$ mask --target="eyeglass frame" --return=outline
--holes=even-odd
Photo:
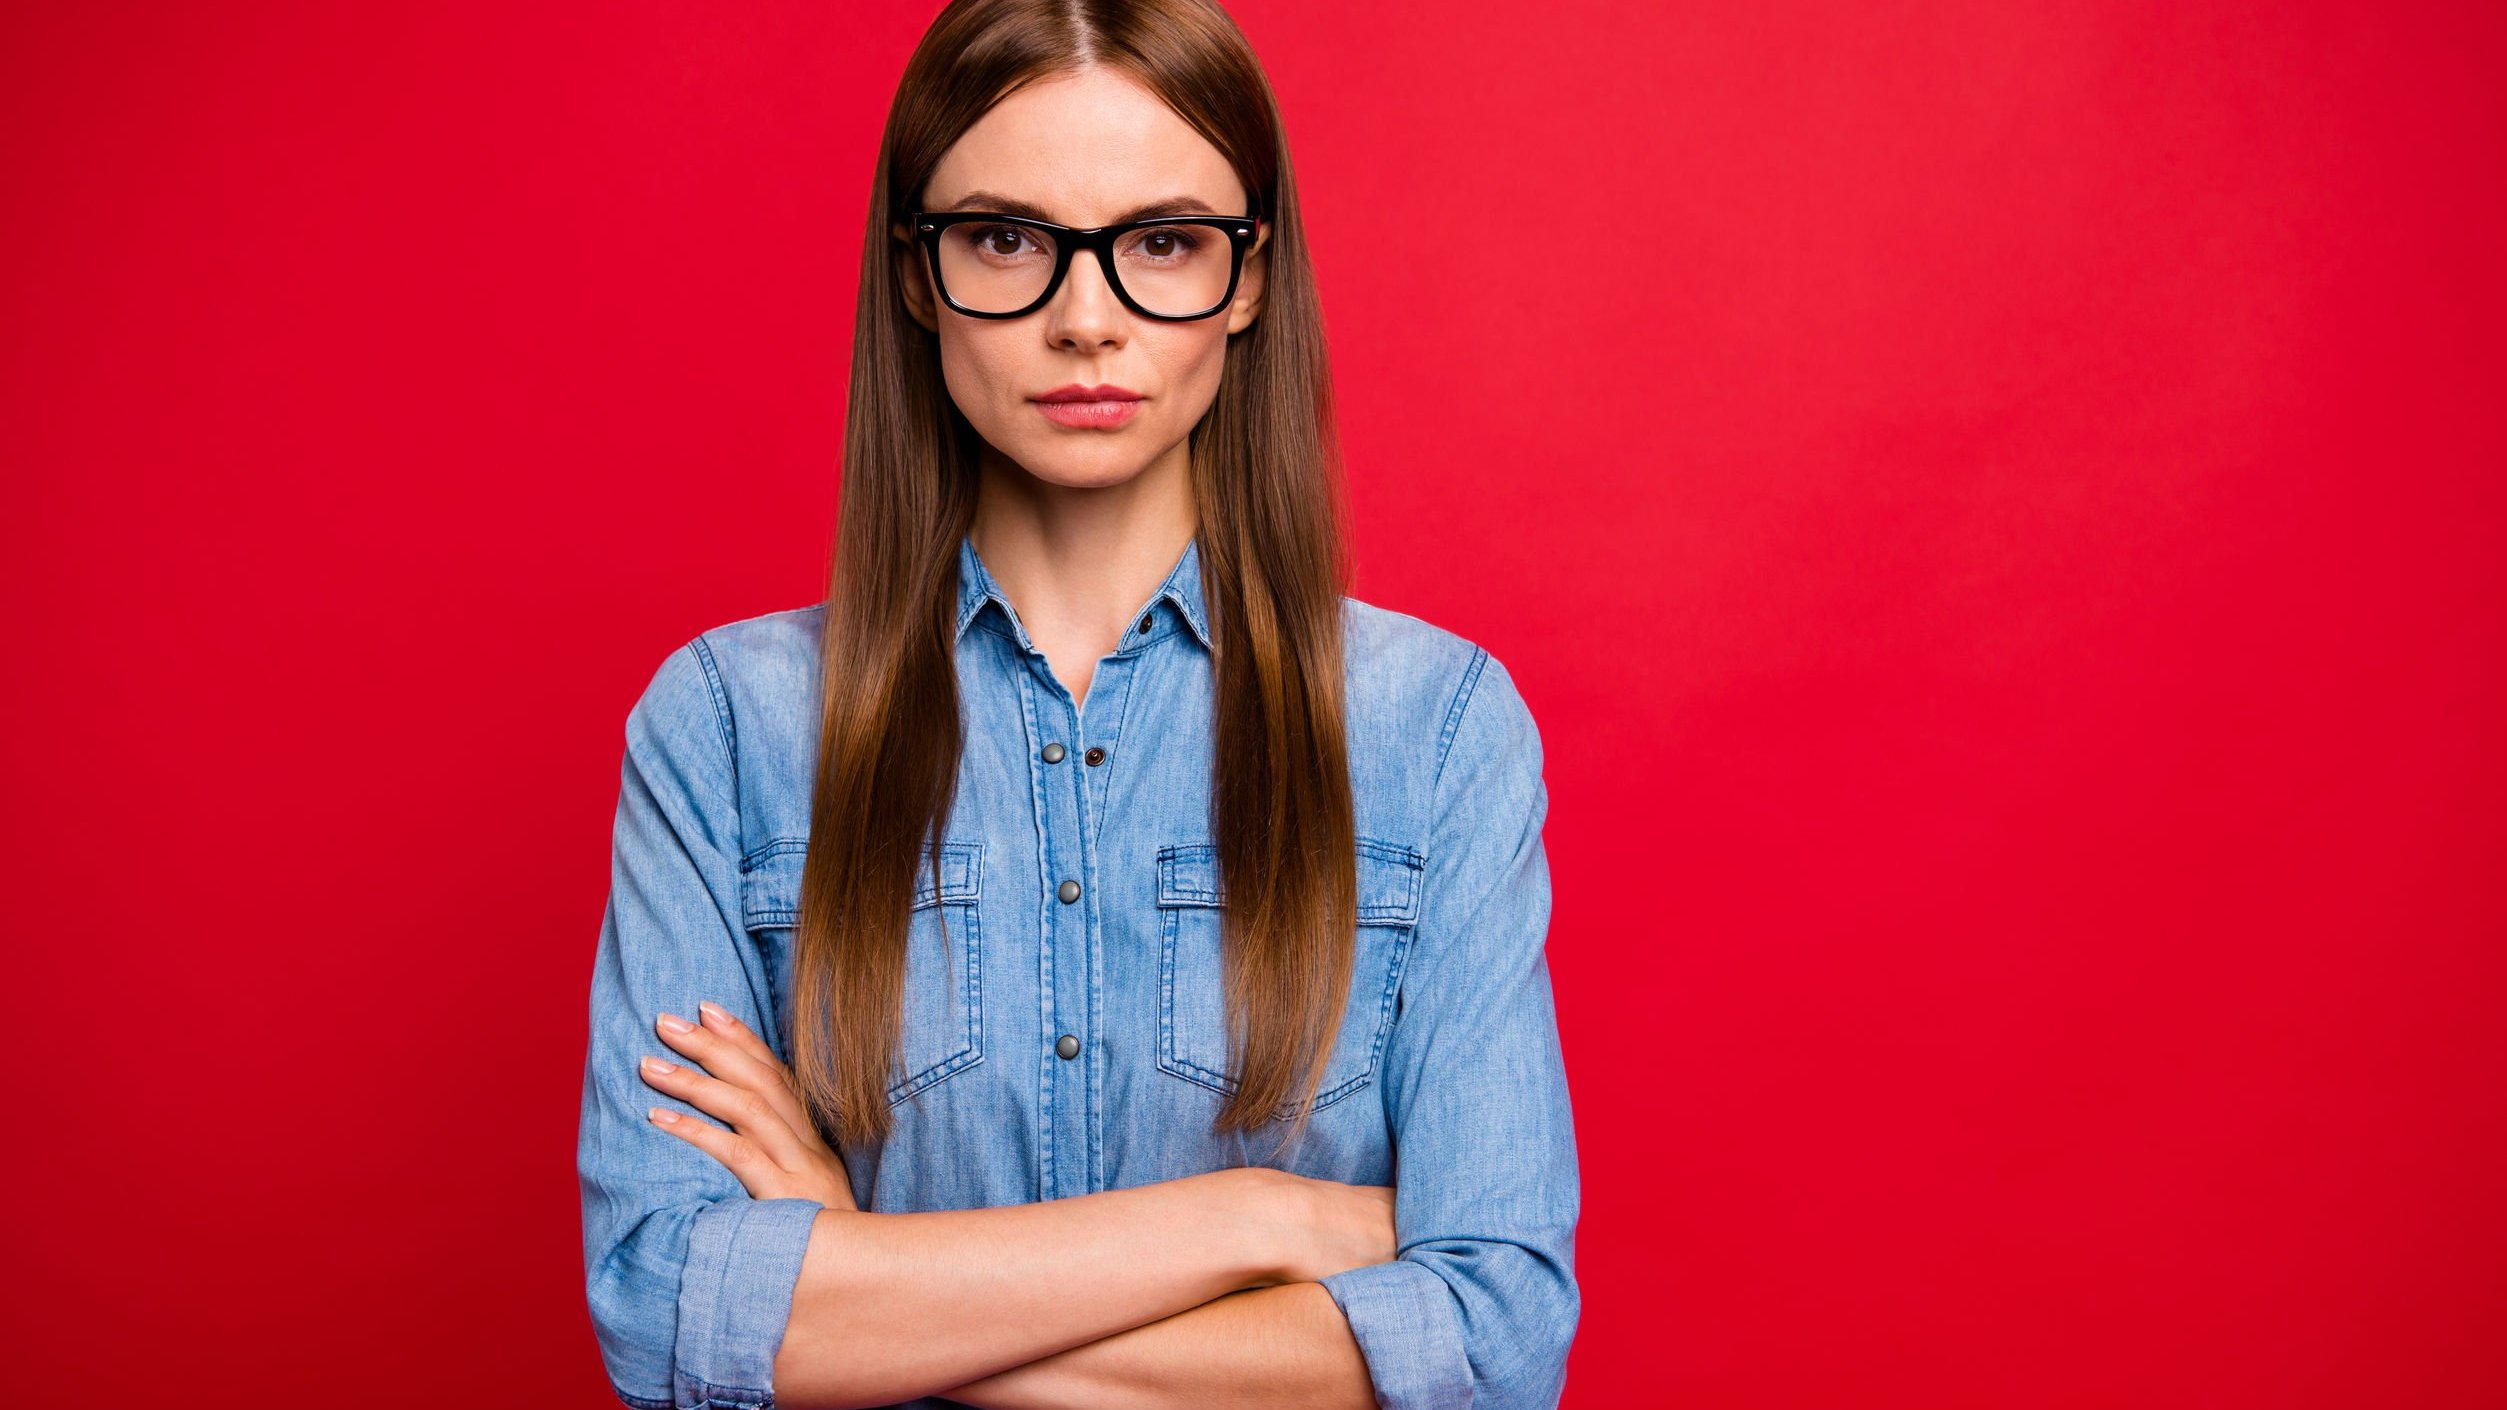
[[[1228,307],[1240,280],[1246,254],[1262,222],[1257,209],[1239,217],[1188,214],[1162,216],[1085,229],[1064,226],[1033,218],[988,211],[913,212],[908,217],[931,270],[934,288],[950,309],[965,316],[990,319],[1011,319],[1029,315],[1049,302],[1062,284],[1074,255],[1083,249],[1093,251],[1109,287],[1132,313],[1155,320],[1175,322],[1196,321],[1214,316]],[[1114,263],[1113,240],[1138,229],[1183,224],[1217,226],[1229,237],[1231,268],[1227,286],[1214,306],[1196,313],[1173,315],[1154,312],[1141,305],[1123,285]],[[1028,305],[1009,312],[982,312],[962,305],[947,290],[940,270],[939,239],[949,226],[976,221],[1015,225],[1043,231],[1053,236],[1057,261],[1041,293]]]

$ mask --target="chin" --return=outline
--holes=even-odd
[[[1144,467],[1137,464],[1070,466],[1066,464],[1022,462],[1034,478],[1058,487],[1074,489],[1106,488],[1123,483],[1136,476]]]
[[[1102,445],[1085,449],[1066,444],[1024,447],[1027,453],[1011,457],[1031,476],[1043,482],[1066,488],[1100,488],[1125,482],[1145,470],[1147,461],[1130,448]]]

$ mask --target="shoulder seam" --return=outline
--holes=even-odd
[[[1431,792],[1438,783],[1463,717],[1471,700],[1478,679],[1490,655],[1486,649],[1475,644],[1473,654],[1464,671],[1440,730],[1435,765],[1431,780]]]
[[[689,642],[686,647],[699,663],[707,682],[708,694],[731,773],[732,797],[738,799],[738,759],[736,745],[736,729],[716,658],[701,634]]]

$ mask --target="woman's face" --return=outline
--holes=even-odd
[[[1076,253],[1051,301],[1021,318],[987,319],[958,314],[936,299],[921,250],[897,224],[904,298],[917,321],[937,332],[945,383],[956,405],[993,451],[1042,481],[1078,489],[1123,484],[1149,469],[1180,470],[1187,460],[1187,438],[1216,395],[1229,335],[1249,326],[1258,311],[1269,226],[1260,227],[1229,305],[1205,319],[1181,322],[1142,318],[1119,301],[1092,254]],[[920,210],[995,209],[979,192],[1032,204],[1040,218],[1079,229],[1118,223],[1140,207],[1180,196],[1195,204],[1169,213],[1244,216],[1249,195],[1220,151],[1144,88],[1115,70],[1095,68],[1027,86],[997,104],[951,146],[925,183]],[[1047,415],[1035,398],[1071,385],[1126,388],[1143,399],[1118,425],[1071,425]]]

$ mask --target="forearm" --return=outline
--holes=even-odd
[[[970,1210],[885,1214],[828,1208],[816,1214],[774,1371],[775,1400],[794,1410],[883,1405],[935,1393],[1140,1327],[1242,1289],[1281,1281],[1280,1241],[1268,1216],[1277,1172],[1244,1168],[1039,1203]]]
[[[1238,1291],[1180,1313],[939,1393],[985,1410],[1295,1410],[1372,1410],[1376,1403],[1368,1370],[1346,1320],[1328,1291],[1318,1282],[1297,1282]]]

